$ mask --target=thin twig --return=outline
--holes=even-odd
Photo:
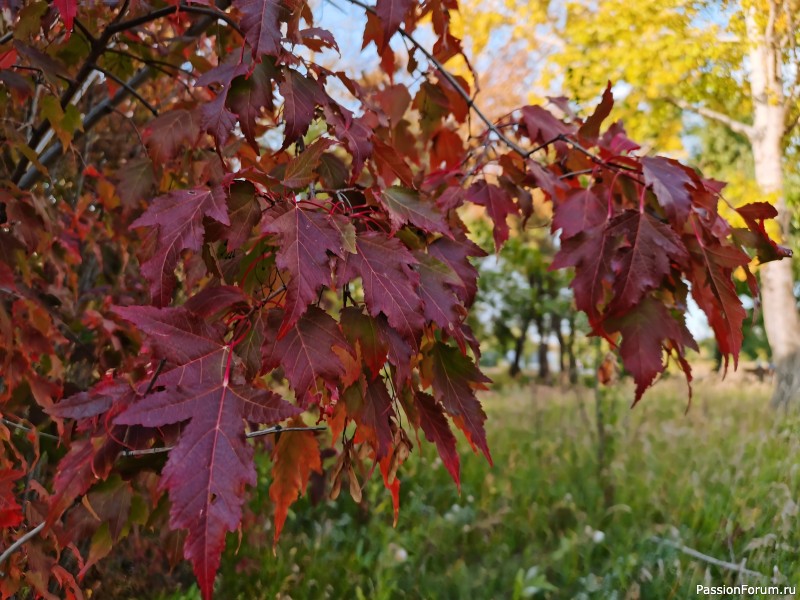
[[[754,127],[737,120],[726,114],[714,110],[704,106],[695,106],[682,99],[671,98],[667,98],[666,101],[683,110],[693,112],[703,117],[717,122],[727,127],[734,132],[743,135],[749,139],[752,139],[755,133]]]
[[[0,556],[0,566],[16,551],[23,545],[38,534],[44,529],[46,523],[44,521],[22,536],[8,547]],[[0,576],[5,576],[5,573],[0,572]]]
[[[227,14],[215,8],[191,5],[183,3],[166,7],[127,21],[120,22],[109,29],[114,33],[126,31],[172,14],[178,12],[185,12],[206,15],[223,21],[230,26],[238,33],[242,36],[242,32],[237,23]]]
[[[489,130],[495,134],[500,140],[515,152],[526,158],[531,154],[504,134],[486,114],[477,106],[472,98],[451,73],[424,46],[402,27],[398,29],[398,33],[418,49],[463,99],[466,103],[485,124]],[[359,7],[372,14],[376,14],[375,9],[359,0],[344,0]]]
[[[152,74],[153,70],[150,66],[145,66],[134,74],[127,82],[127,86],[120,88],[112,98],[107,98],[90,110],[83,122],[83,130],[84,134],[105,116],[114,111],[115,107],[129,96],[129,88],[136,89],[149,79]],[[62,148],[61,143],[57,141],[39,156],[40,163],[46,167],[62,156]],[[36,166],[31,166],[19,180],[17,186],[21,189],[27,189],[35,183],[42,175]],[[183,37],[184,40],[196,37],[214,21],[212,17],[201,18],[191,27],[187,30]],[[218,0],[217,5],[222,10],[230,4],[229,0]],[[2,216],[4,204],[0,203],[0,223],[4,220]],[[27,159],[21,160],[21,164],[27,165]],[[223,18],[215,13],[216,18]],[[200,12],[196,9],[191,12]],[[204,11],[205,15],[210,11]],[[76,138],[81,134],[76,134]]]
[[[111,79],[124,88],[141,103],[156,117],[159,115],[158,110],[143,97],[135,88],[131,87],[128,83],[117,76],[113,73],[99,66],[95,66],[95,70],[99,71],[105,76]]]
[[[37,430],[18,423],[16,423],[5,418],[0,418],[0,422],[6,425],[22,431],[29,432],[36,432],[39,436],[58,441],[59,440],[58,436],[43,432]]]
[[[322,431],[326,430],[326,426],[296,427],[288,427],[277,426],[269,428],[253,431],[246,434],[246,438],[249,439],[279,433],[297,431]],[[161,447],[138,450],[127,450],[120,453],[120,456],[127,457],[131,457],[164,453],[174,449],[174,446]]]
[[[670,546],[692,557],[731,571],[746,575],[768,579],[769,577],[760,572],[748,569],[741,564],[725,561],[702,553],[680,543],[656,536],[652,536],[650,540]]]

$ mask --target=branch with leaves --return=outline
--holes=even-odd
[[[558,118],[540,106],[524,106],[495,123],[474,103],[468,81],[443,67],[462,50],[450,27],[451,3],[347,0],[367,13],[364,46],[380,56],[380,76],[360,81],[315,59],[339,48],[306,3],[241,0],[216,5],[123,3],[119,8],[67,0],[12,13],[16,38],[0,43],[0,103],[5,108],[2,198],[7,213],[0,234],[0,412],[23,417],[39,434],[0,421],[0,487],[2,540],[17,551],[6,559],[8,582],[49,580],[23,546],[29,497],[53,530],[92,507],[91,530],[108,523],[112,546],[141,522],[117,496],[140,499],[149,526],[186,534],[182,554],[192,565],[204,597],[210,599],[227,534],[240,528],[248,508],[247,489],[256,486],[255,452],[269,453],[276,542],[292,505],[315,477],[338,495],[344,477],[355,500],[362,503],[361,482],[378,469],[397,512],[402,465],[412,451],[415,430],[433,443],[457,486],[461,478],[456,432],[491,463],[479,391],[490,383],[478,366],[481,347],[466,321],[477,291],[476,259],[486,254],[470,239],[463,206],[483,209],[498,251],[510,237],[509,218],[525,223],[533,213],[534,197],[552,205],[551,233],[561,238],[550,269],[569,269],[576,307],[586,313],[592,331],[610,342],[635,380],[637,402],[673,359],[691,382],[688,350],[697,347],[684,322],[689,293],[706,313],[723,352],[736,362],[745,313],[733,284],[733,272],[786,254],[765,233],[774,209],[760,202],[738,208],[744,227],[732,228],[717,211],[722,186],[672,159],[643,155],[619,123],[606,123],[614,102],[609,86],[590,115]],[[78,573],[60,572],[53,584],[74,594],[97,556],[76,539],[37,537],[35,550],[57,559],[65,546],[92,557]],[[390,40],[397,34],[410,44],[419,86],[403,85]],[[35,458],[55,437],[66,448],[52,466]],[[433,34],[429,49],[415,32],[429,23]],[[484,125],[479,136],[468,130],[473,114]],[[36,464],[38,484],[22,493]],[[351,95],[347,103],[337,100],[342,85]]]

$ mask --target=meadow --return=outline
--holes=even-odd
[[[244,532],[241,545],[229,543],[217,589],[221,598],[242,599],[293,598],[609,598],[692,598],[698,585],[794,585],[800,582],[800,528],[798,522],[800,419],[770,409],[768,385],[712,379],[698,384],[688,413],[685,385],[672,381],[661,382],[632,410],[632,390],[624,385],[599,390],[532,387],[506,387],[483,394],[495,467],[462,446],[462,488],[460,494],[429,443],[417,448],[403,470],[399,524],[393,529],[391,501],[377,474],[366,488],[361,507],[343,492],[337,501],[312,505],[305,499],[295,505],[273,555],[269,520]],[[179,600],[200,598],[195,588],[164,597]],[[266,481],[255,502],[267,503]]]

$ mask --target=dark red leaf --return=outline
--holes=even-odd
[[[460,461],[456,446],[456,440],[446,419],[442,406],[430,395],[423,392],[416,392],[414,396],[419,417],[419,423],[428,441],[435,443],[443,463],[460,489]]]
[[[328,122],[333,127],[333,131],[336,138],[345,144],[352,157],[352,180],[356,179],[360,173],[366,160],[372,153],[372,131],[364,117],[355,118],[351,112],[340,106],[334,107],[329,104],[325,106],[325,115]]]
[[[320,288],[330,284],[332,275],[328,252],[344,259],[345,253],[341,229],[334,226],[333,217],[321,212],[305,211],[295,206],[276,219],[265,228],[266,232],[278,235],[281,243],[277,255],[276,263],[279,268],[288,272],[290,276],[287,286],[287,296],[285,304],[285,315],[278,336],[282,337],[287,331],[316,299]],[[340,223],[340,227],[346,227],[347,223]]]
[[[482,257],[487,255],[482,249],[467,238],[453,239],[439,238],[429,246],[428,251],[430,255],[448,265],[458,277],[460,282],[455,291],[465,306],[471,306],[474,301],[478,288],[477,283],[478,271],[469,260],[469,257]]]
[[[289,331],[282,337],[278,337],[278,326],[284,319],[282,310],[270,311],[262,349],[264,369],[272,369],[280,365],[299,401],[304,405],[308,405],[312,399],[322,393],[325,381],[334,387],[345,374],[346,369],[334,349],[354,354],[334,319],[321,309],[311,306]]]
[[[467,199],[472,202],[485,208],[494,225],[493,233],[496,249],[499,250],[507,240],[509,235],[509,227],[507,223],[507,216],[519,213],[517,207],[507,190],[482,180],[472,185],[467,191]]]
[[[728,356],[733,356],[734,366],[738,366],[738,356],[743,338],[742,324],[746,316],[746,312],[741,303],[732,280],[732,273],[737,267],[749,265],[750,258],[736,247],[728,245],[700,243],[694,236],[683,236],[692,259],[687,275],[691,284],[691,294],[699,306],[706,314],[727,367]]]
[[[256,127],[256,120],[265,108],[271,109],[273,105],[272,81],[277,78],[277,71],[272,62],[265,60],[254,67],[253,71],[247,76],[242,75],[233,79],[227,97],[228,106],[238,117],[242,133],[253,148],[259,148],[256,139],[258,133]]]
[[[380,201],[388,211],[393,233],[404,225],[409,223],[426,231],[443,233],[450,236],[449,228],[445,222],[443,216],[437,210],[434,204],[421,199],[417,191],[399,186],[392,186],[384,190],[379,197]]]
[[[382,312],[388,319],[389,324],[409,340],[413,340],[424,325],[424,319],[421,313],[422,303],[416,291],[420,276],[411,268],[418,262],[403,244],[395,238],[389,238],[384,234],[377,232],[366,232],[358,235],[356,241],[357,254],[348,255],[339,285],[361,276],[368,313],[374,317]]]
[[[187,148],[194,146],[199,134],[199,129],[191,113],[184,109],[175,109],[162,114],[151,121],[143,131],[143,137],[154,163],[165,163],[172,159]]]
[[[383,45],[388,44],[389,40],[400,27],[409,11],[416,3],[412,0],[377,0],[375,7],[375,12],[381,21],[383,28]]]
[[[242,14],[240,24],[248,44],[251,48],[254,60],[259,61],[263,55],[279,56],[281,49],[281,30],[279,20],[281,5],[280,0],[234,0],[233,4]]]
[[[566,201],[560,204],[556,205],[552,224],[552,232],[561,229],[561,237],[565,240],[604,223],[608,216],[608,207],[597,195],[592,188],[581,188],[570,193]]]
[[[522,115],[528,137],[537,144],[543,144],[551,142],[560,136],[569,134],[571,131],[569,127],[561,121],[557,119],[548,111],[540,106],[533,105],[522,108]]]
[[[614,102],[613,95],[611,91],[611,82],[609,81],[603,95],[600,103],[596,108],[594,112],[584,123],[579,129],[577,134],[592,141],[596,140],[599,136],[602,123],[609,115],[613,107]]]
[[[490,464],[492,464],[484,427],[486,416],[475,394],[475,389],[483,389],[490,380],[482,374],[469,357],[457,350],[438,341],[425,357],[425,367],[432,384],[434,397],[441,402],[446,412],[452,417],[454,422],[464,433],[472,446],[481,450]]]
[[[679,356],[683,358],[686,346],[697,351],[697,345],[683,322],[676,321],[662,303],[647,297],[630,310],[622,315],[606,321],[604,325],[607,331],[619,331],[622,335],[622,341],[620,345],[620,355],[626,368],[632,375],[636,384],[636,403],[658,374],[664,371],[666,364],[663,357],[665,349],[677,350]]]
[[[285,123],[284,140],[283,148],[287,148],[292,143],[304,135],[314,117],[316,105],[326,104],[327,96],[320,82],[310,77],[304,76],[295,70],[283,67],[283,79],[279,86],[280,92],[284,99],[284,111],[283,115]]]
[[[672,229],[646,213],[628,210],[611,220],[607,227],[606,236],[622,236],[624,241],[617,249],[613,267],[616,274],[613,287],[614,297],[609,307],[610,311],[617,312],[626,310],[636,305],[648,291],[660,287],[664,278],[670,274],[672,262],[682,266],[686,264],[688,256],[679,237]]]
[[[210,598],[227,532],[236,530],[241,520],[244,487],[257,483],[251,448],[246,442],[244,422],[272,424],[298,414],[300,409],[288,403],[272,392],[244,384],[230,356],[231,350],[218,331],[183,308],[128,307],[115,309],[118,314],[131,322],[145,334],[160,354],[175,366],[159,376],[157,385],[163,389],[143,398],[116,418],[118,424],[156,427],[189,420],[162,473],[161,487],[168,490],[171,502],[170,527],[188,531],[183,554],[192,564],[204,597]]]
[[[644,179],[647,185],[651,186],[659,203],[663,207],[671,221],[682,227],[688,218],[692,203],[691,190],[693,182],[688,169],[675,160],[662,157],[643,157],[641,161]]]
[[[174,269],[181,251],[188,249],[196,251],[201,250],[204,237],[203,218],[207,216],[224,225],[230,225],[224,191],[220,188],[197,187],[199,188],[179,190],[155,198],[144,214],[131,224],[131,228],[147,226],[158,228],[158,240],[156,250],[151,258],[142,264],[142,271],[150,282],[153,301],[158,307],[169,304],[175,281]]]
[[[419,295],[423,302],[423,313],[426,320],[434,322],[451,335],[458,335],[458,327],[466,314],[466,310],[454,291],[461,285],[461,280],[449,265],[427,254],[416,252],[415,257],[420,261],[417,270],[420,276]]]

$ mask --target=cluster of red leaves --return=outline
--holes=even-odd
[[[32,97],[25,69],[76,82],[82,68],[67,35],[85,11],[95,19],[95,45],[89,44],[95,62],[97,45],[112,30],[132,51],[145,52],[152,36],[192,33],[210,12],[214,29],[198,36],[202,59],[190,44],[173,51],[178,64],[191,59],[193,79],[185,93],[168,77],[156,77],[147,97],[155,103],[165,89],[173,98],[140,130],[143,147],[113,161],[86,153],[98,165],[82,170],[90,183],[74,202],[13,185],[2,193],[8,224],[0,231],[0,365],[2,414],[25,416],[26,426],[58,435],[68,449],[45,481],[29,475],[39,460],[39,437],[34,429],[28,442],[33,452],[18,452],[19,442],[0,424],[0,443],[13,452],[0,458],[0,526],[5,540],[26,521],[46,523],[48,534],[2,566],[10,577],[0,586],[4,598],[17,590],[23,578],[45,598],[51,574],[68,593],[80,598],[81,590],[62,563],[68,548],[83,575],[136,525],[152,525],[167,492],[171,530],[185,530],[184,555],[209,599],[227,534],[241,526],[247,487],[256,485],[253,438],[277,423],[295,428],[266,443],[273,459],[271,498],[275,504],[276,540],[288,513],[314,473],[326,473],[334,497],[346,478],[353,498],[362,499],[358,478],[378,466],[398,508],[399,470],[421,429],[458,485],[459,459],[451,423],[491,462],[484,424],[486,418],[475,393],[489,382],[477,366],[480,349],[465,319],[478,291],[472,259],[485,253],[470,240],[459,210],[464,204],[481,206],[493,224],[497,249],[509,238],[508,217],[532,214],[534,194],[554,204],[553,233],[561,236],[553,268],[574,268],[575,305],[587,314],[594,332],[618,347],[624,365],[636,382],[636,401],[674,357],[691,381],[686,352],[695,342],[683,322],[690,293],[707,315],[724,355],[736,360],[744,315],[731,274],[739,268],[747,271],[752,247],[762,261],[782,257],[762,222],[775,215],[769,204],[755,203],[739,209],[747,229],[732,230],[717,210],[722,186],[669,158],[640,157],[619,123],[601,129],[612,108],[610,89],[590,118],[578,118],[563,99],[553,100],[568,117],[560,120],[540,106],[526,106],[477,136],[464,136],[472,100],[465,80],[442,71],[441,64],[462,50],[448,28],[455,1],[381,0],[369,10],[364,44],[375,43],[386,79],[375,86],[360,83],[309,59],[309,53],[338,48],[331,33],[315,26],[309,5],[299,0],[236,0],[154,8],[139,2],[81,8],[73,1],[54,2],[64,28],[56,27],[48,55],[32,42],[51,40],[39,29],[52,13],[21,10],[17,27],[25,31],[7,52],[1,47],[4,105],[17,106]],[[423,18],[430,18],[436,40],[416,89],[394,82],[396,57],[389,41],[398,31],[408,38]],[[10,180],[24,182],[25,167],[47,171],[24,138],[8,145],[20,156]],[[66,149],[78,128],[68,128],[70,100],[44,114]],[[132,509],[133,495],[154,506],[149,518]],[[125,266],[112,270],[104,249],[114,246]],[[282,141],[265,152],[265,135],[282,127]],[[309,431],[304,423],[327,423],[331,438]],[[332,462],[323,458],[321,443],[339,448]],[[346,105],[336,97],[334,81],[352,96]],[[123,73],[105,80],[114,95]],[[165,465],[153,459],[159,448],[169,449]],[[69,271],[96,261],[94,270]]]

